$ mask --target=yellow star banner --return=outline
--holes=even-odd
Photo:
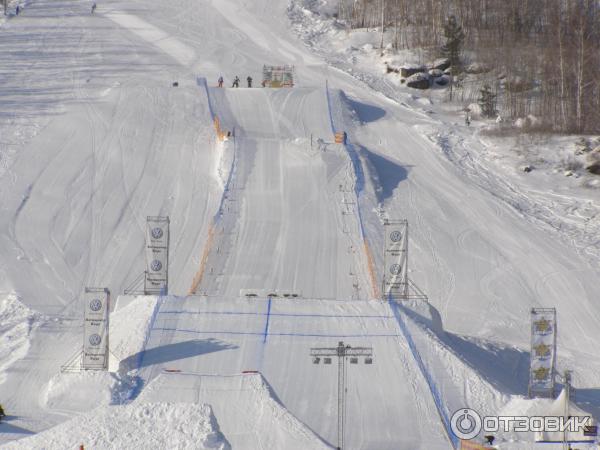
[[[550,346],[543,343],[533,347],[535,352],[535,356],[541,358],[549,357],[551,354],[551,348]]]
[[[550,369],[546,367],[540,367],[537,369],[532,370],[534,377],[535,381],[542,381],[547,380],[550,372]]]
[[[549,333],[552,331],[551,322],[544,318],[540,320],[535,322],[534,323],[535,331],[536,333],[545,334]]]

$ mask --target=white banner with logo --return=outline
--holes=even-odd
[[[106,369],[108,366],[108,327],[109,302],[110,296],[108,289],[104,288],[86,288],[84,295],[84,331],[83,354],[83,369]]]
[[[408,293],[407,261],[408,253],[408,228],[406,220],[398,223],[386,222],[384,226],[385,235],[383,287],[386,298],[389,297],[395,298],[406,297]]]
[[[534,309],[531,312],[531,345],[530,384],[529,388],[531,396],[553,396],[555,384],[554,379],[554,372],[556,349],[556,310],[553,308]]]
[[[169,217],[148,217],[146,231],[146,267],[145,286],[144,290],[146,294],[164,294],[168,293],[168,258],[169,236]]]

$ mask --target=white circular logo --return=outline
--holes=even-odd
[[[477,412],[468,408],[458,410],[454,413],[450,421],[452,431],[458,438],[468,440],[472,439],[478,435],[482,428],[482,420]]]
[[[402,235],[400,231],[396,230],[391,233],[390,234],[390,240],[393,242],[398,242],[402,239]]]
[[[89,338],[89,343],[93,346],[98,346],[100,343],[102,339],[100,335],[98,334],[91,334]]]
[[[400,274],[401,270],[401,268],[400,264],[392,264],[389,269],[391,274],[396,275]]]
[[[158,227],[156,227],[151,230],[151,236],[155,239],[159,239],[163,236],[163,232],[162,228]]]
[[[150,266],[152,270],[156,272],[161,270],[162,266],[162,263],[158,260],[153,260]]]
[[[100,299],[96,298],[92,300],[89,305],[90,309],[95,312],[99,311],[102,307],[102,303]]]

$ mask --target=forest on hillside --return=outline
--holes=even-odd
[[[514,118],[532,115],[539,119],[544,130],[568,133],[600,133],[600,1],[596,0],[339,0],[337,17],[350,29],[383,26],[385,30],[385,43],[382,35],[382,47],[389,44],[396,49],[424,49],[430,58],[441,56],[442,50],[448,39],[446,28],[449,20],[454,17],[464,37],[461,41],[460,56],[461,64],[452,68],[456,86],[459,90],[465,65],[475,62],[481,67],[480,80],[489,85],[497,96],[497,108],[502,115]]]

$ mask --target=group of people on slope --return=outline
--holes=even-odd
[[[232,87],[236,88],[240,87],[240,78],[236,75],[233,81],[232,86]],[[252,88],[252,84],[253,80],[251,76],[248,76],[246,79],[248,88]],[[224,80],[222,76],[221,75],[218,79],[218,87],[221,88],[223,87]]]

